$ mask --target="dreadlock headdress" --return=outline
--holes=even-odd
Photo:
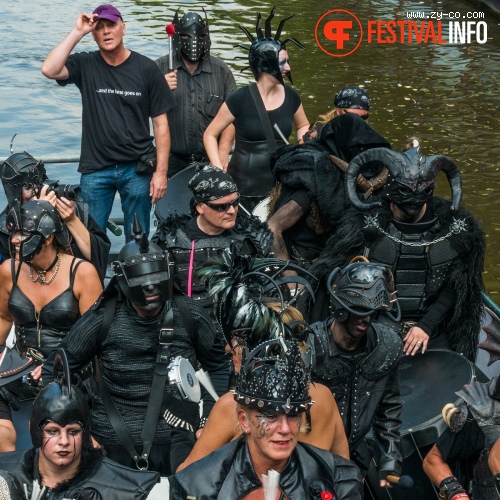
[[[260,11],[257,15],[256,30],[257,38],[253,37],[247,29],[240,25],[239,26],[251,43],[250,47],[240,44],[235,45],[249,51],[249,66],[241,70],[251,69],[256,80],[260,73],[267,73],[277,78],[280,83],[284,84],[283,78],[279,64],[279,54],[280,50],[284,49],[287,42],[291,41],[305,51],[305,47],[295,38],[287,38],[281,42],[280,38],[285,22],[294,16],[294,12],[280,21],[277,31],[273,38],[271,30],[271,22],[275,14],[275,8],[274,6],[265,22],[264,33],[261,26],[262,17]],[[291,72],[287,72],[287,76],[292,84]]]

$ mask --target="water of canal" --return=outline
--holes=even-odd
[[[420,1],[393,0],[360,2],[349,0],[342,2],[290,0],[276,3],[275,31],[279,19],[292,12],[296,15],[285,24],[284,35],[295,37],[307,47],[305,53],[290,43],[289,50],[295,87],[299,92],[310,121],[333,107],[334,92],[347,85],[363,85],[371,96],[370,124],[390,141],[397,152],[411,134],[421,136],[424,154],[447,154],[459,165],[464,177],[464,204],[481,219],[487,238],[485,281],[487,290],[496,301],[500,301],[500,262],[495,251],[500,247],[500,161],[496,155],[500,143],[499,89],[500,85],[500,21],[478,5],[464,0]],[[0,59],[0,157],[8,157],[10,138],[16,132],[15,151],[26,150],[35,156],[79,154],[81,129],[81,105],[78,90],[74,87],[62,88],[42,76],[39,69],[46,55],[70,30],[80,11],[91,11],[95,6],[72,0],[29,0],[25,2],[4,2]],[[165,25],[170,22],[177,7],[182,11],[206,9],[211,23],[212,53],[224,59],[234,71],[238,85],[250,83],[252,73],[240,71],[246,66],[245,60],[235,58],[247,55],[236,43],[247,44],[247,39],[237,25],[242,24],[253,33],[257,11],[268,14],[273,3],[266,1],[165,2],[120,0],[115,3],[122,13],[127,24],[126,46],[153,58],[163,55],[167,48]],[[478,43],[473,35],[470,43],[414,43],[399,43],[378,43],[377,33],[372,34],[372,43],[368,43],[368,21],[409,20],[409,13],[420,12],[437,26],[437,18],[442,17],[442,37],[448,37],[448,22],[470,16],[469,20],[484,22],[487,30],[485,43]],[[319,48],[315,39],[315,28],[320,18],[333,8],[351,11],[359,20],[365,32],[358,49],[346,57],[332,57]],[[48,167],[50,177],[77,184],[79,178],[74,165]],[[444,174],[439,178],[438,195],[449,196],[449,189]],[[95,45],[90,36],[77,46],[77,50],[94,50]],[[387,35],[381,32],[379,41],[387,41]],[[0,206],[5,197],[0,192]]]

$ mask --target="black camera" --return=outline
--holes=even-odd
[[[57,198],[61,198],[63,197],[69,200],[73,201],[77,198],[81,188],[79,185],[64,184],[60,184],[59,181],[52,181],[48,180],[44,182],[48,185],[48,188],[46,194],[53,192],[55,192]]]

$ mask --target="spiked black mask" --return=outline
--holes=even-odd
[[[282,84],[284,84],[282,73],[279,63],[279,53],[281,49],[286,49],[285,44],[290,41],[305,50],[304,46],[294,38],[288,38],[280,42],[281,33],[285,23],[289,19],[294,16],[294,13],[281,20],[275,35],[273,37],[271,31],[271,22],[274,17],[275,11],[274,7],[265,22],[265,34],[262,30],[261,25],[262,18],[260,12],[257,16],[256,31],[257,38],[253,37],[248,30],[240,25],[240,29],[244,32],[251,43],[250,47],[239,44],[237,45],[249,51],[249,66],[253,73],[256,80],[261,73],[267,73],[273,76]],[[291,82],[292,80],[290,71],[287,76]]]
[[[51,421],[63,427],[69,424],[77,422],[82,426],[83,434],[83,448],[91,448],[90,427],[90,410],[85,396],[79,388],[71,384],[71,378],[68,361],[64,349],[59,349],[54,360],[53,375],[54,381],[49,384],[41,390],[33,404],[30,420],[30,432],[34,448],[40,448],[43,443],[43,426],[46,421]],[[63,377],[60,382],[55,380],[57,373],[62,367]]]
[[[346,185],[347,193],[352,204],[358,209],[367,210],[375,206],[380,206],[381,202],[369,203],[364,203],[360,201],[356,193],[355,182],[360,171],[365,164],[375,161],[381,162],[389,171],[388,181],[384,189],[384,197],[397,205],[405,212],[417,211],[432,198],[436,177],[441,170],[445,172],[452,190],[452,201],[451,210],[458,210],[462,192],[460,171],[454,162],[446,156],[436,155],[428,157],[421,155],[418,143],[414,147],[401,154],[385,148],[375,148],[362,153],[352,160],[346,172]]]
[[[170,275],[168,258],[165,252],[156,244],[148,241],[147,234],[143,232],[137,216],[135,216],[132,230],[134,239],[123,247],[118,254],[118,260],[110,264],[116,276],[117,282],[122,292],[131,302],[144,307],[147,303],[144,287],[151,285],[159,285],[163,301],[169,301],[172,295],[172,281]]]

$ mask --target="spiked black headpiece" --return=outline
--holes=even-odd
[[[260,344],[251,351],[246,347],[244,348],[238,385],[234,392],[236,402],[248,407],[266,412],[274,412],[290,414],[296,414],[304,412],[313,404],[309,395],[311,351],[308,349],[305,353],[301,353],[296,340],[286,341],[282,338],[277,338]]]
[[[279,63],[279,54],[280,50],[284,49],[287,42],[291,41],[305,51],[305,47],[295,38],[288,38],[282,41],[280,39],[283,28],[286,21],[294,16],[293,13],[281,20],[275,35],[273,37],[271,31],[271,22],[275,14],[275,7],[273,7],[269,16],[265,21],[265,34],[262,30],[261,24],[262,18],[260,11],[257,15],[256,32],[257,38],[253,37],[247,29],[240,25],[240,29],[244,32],[251,43],[250,48],[241,44],[236,45],[249,51],[249,66],[256,80],[260,73],[267,73],[273,75],[282,85],[284,83]],[[291,72],[287,72],[287,76],[292,83]]]
[[[210,296],[214,298],[217,318],[221,325],[226,341],[230,345],[232,337],[236,335],[245,339],[250,348],[263,341],[285,335],[285,327],[279,313],[269,309],[266,303],[279,302],[281,312],[295,303],[302,290],[306,290],[313,297],[313,290],[307,279],[314,277],[295,264],[277,259],[267,258],[253,258],[246,256],[233,256],[230,250],[225,250],[219,260],[206,264],[199,272],[200,276],[205,278]],[[289,283],[295,283],[297,287],[294,297],[290,296]],[[294,270],[297,276],[282,276],[285,270]],[[299,290],[298,285],[304,287]]]
[[[181,53],[190,61],[195,62],[210,54],[210,49],[211,43],[209,31],[209,25],[207,15],[204,9],[202,8],[205,15],[205,20],[197,13],[191,11],[184,14],[184,15],[179,21],[179,8],[176,12],[172,23],[175,28],[173,39],[173,49],[176,54]]]

